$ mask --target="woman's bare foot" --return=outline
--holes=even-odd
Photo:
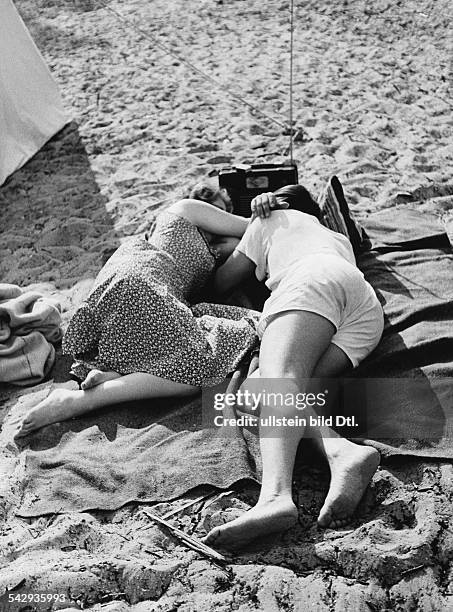
[[[80,413],[77,409],[79,408],[81,395],[83,391],[64,389],[55,389],[50,393],[48,397],[38,404],[27,413],[22,421],[19,431],[15,436],[15,439],[21,438],[46,425],[68,419]]]
[[[374,474],[379,464],[380,458],[379,452],[371,447],[352,444],[350,450],[339,455],[330,462],[331,480],[327,496],[318,518],[318,524],[322,527],[338,528],[344,526],[353,514]]]
[[[96,386],[104,382],[118,378],[122,375],[114,371],[103,371],[96,369],[92,369],[88,374],[85,379],[81,384],[81,389],[87,390]]]
[[[213,528],[203,540],[206,544],[218,548],[235,550],[242,547],[255,539],[272,533],[285,531],[295,524],[298,514],[296,507],[290,498],[286,496],[282,498],[274,497],[268,500],[259,501],[257,505],[240,517],[224,525]]]

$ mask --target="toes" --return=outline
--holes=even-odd
[[[209,542],[213,542],[218,539],[219,531],[218,527],[216,527],[209,532],[205,538],[206,541]]]
[[[344,518],[340,518],[336,519],[333,523],[336,529],[337,528],[342,528],[346,526],[350,521],[350,517],[346,517]]]
[[[120,377],[121,375],[114,371],[103,371],[96,369],[90,371],[85,379],[81,384],[81,390],[87,390],[99,385],[104,382],[110,381]]]
[[[330,526],[332,522],[333,519],[330,510],[326,509],[321,509],[320,513],[318,517],[318,523],[320,527],[326,528]]]
[[[327,528],[336,529],[340,528],[346,525],[349,521],[351,517],[337,517],[333,516],[330,510],[324,510],[326,511],[321,510],[320,514],[317,521],[319,526],[323,528]]]
[[[340,529],[346,526],[350,521],[350,517],[344,518],[334,518],[329,513],[329,520],[325,519],[321,521],[318,518],[318,525],[323,528],[336,529]]]
[[[18,439],[25,436],[29,434],[30,428],[28,427],[21,427],[21,429],[14,435],[14,439]]]
[[[81,389],[85,390],[89,389],[97,385],[101,382],[102,374],[103,373],[99,370],[91,370],[88,374],[85,379],[81,384]]]
[[[210,531],[202,540],[203,543],[210,545],[218,543],[221,539],[220,537],[221,535],[221,529],[218,527],[216,527]]]
[[[29,417],[24,418],[17,432],[14,436],[14,439],[20,438],[25,436],[31,433],[37,428],[36,425],[35,421],[29,416]]]

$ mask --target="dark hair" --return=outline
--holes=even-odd
[[[316,217],[317,219],[321,219],[322,215],[321,210],[317,202],[313,198],[308,190],[301,185],[289,185],[281,188],[274,192],[275,196],[279,199],[283,200],[288,203],[290,209],[297,210]]]

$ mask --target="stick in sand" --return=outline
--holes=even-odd
[[[173,510],[169,511],[168,513],[164,514],[162,518],[166,520],[167,519],[200,502],[206,500],[211,497],[213,497],[218,494],[218,491],[211,491],[211,492],[201,496],[193,500],[191,500],[182,506]]]
[[[173,526],[172,524],[158,516],[145,510],[141,510],[145,515],[152,520],[165,527],[176,537],[183,542],[186,546],[215,561],[224,563],[228,560],[222,555],[196,538],[187,534],[181,530]]]

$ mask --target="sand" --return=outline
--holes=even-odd
[[[17,0],[16,4],[60,86],[72,122],[0,189],[0,279],[58,297],[63,307],[64,325],[86,294],[105,259],[125,238],[148,230],[157,212],[183,195],[195,180],[232,162],[281,162],[288,159],[288,138],[279,125],[231,99],[228,88],[283,124],[288,122],[288,5],[274,0],[172,0],[126,0],[105,3],[150,34],[148,40],[94,0]],[[22,585],[16,591],[63,593],[66,601],[27,609],[93,609],[106,611],[278,611],[446,610],[453,608],[452,465],[404,461],[379,469],[354,524],[347,531],[318,530],[314,521],[328,483],[325,468],[313,466],[298,476],[301,521],[294,531],[260,549],[235,558],[226,572],[189,551],[156,527],[142,531],[147,522],[136,504],[113,512],[55,516],[26,521],[4,512],[0,545],[2,552],[1,589]],[[451,102],[453,68],[448,0],[313,2],[295,2],[294,118],[297,134],[294,150],[301,182],[317,194],[332,173],[341,178],[353,211],[361,218],[373,211],[401,203],[438,214],[453,231],[453,151]],[[242,488],[204,508],[201,503],[173,518],[174,523],[197,534],[228,515],[227,507],[243,509],[252,503],[257,490]],[[219,87],[178,61],[181,55],[219,82]],[[54,373],[57,381],[67,380],[67,362],[60,360]],[[3,413],[18,400],[10,389],[5,389]],[[179,501],[154,507],[155,513],[178,507]],[[6,483],[10,496],[20,483]],[[169,45],[176,55],[168,55],[160,45]],[[19,604],[11,603],[4,610],[20,610]]]

